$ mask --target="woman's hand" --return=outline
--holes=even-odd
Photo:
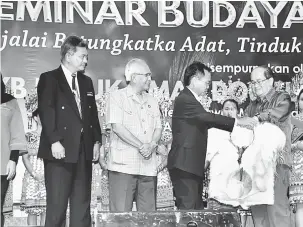
[[[35,174],[31,175],[35,178],[35,180],[39,181],[39,182],[44,180],[44,175],[42,174]]]
[[[16,162],[9,160],[7,165],[6,174],[8,175],[7,180],[12,180],[14,177],[16,173]]]
[[[100,151],[99,164],[102,170],[107,170],[107,164],[105,158],[105,149],[103,144],[100,148]]]

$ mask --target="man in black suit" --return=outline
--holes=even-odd
[[[235,124],[235,119],[206,112],[199,101],[199,97],[206,93],[209,87],[211,80],[211,69],[199,62],[194,62],[186,68],[184,76],[184,89],[175,100],[172,122],[172,126],[173,140],[170,152],[168,156],[168,167],[171,178],[176,199],[176,206],[180,209],[184,210],[197,209],[203,209],[202,200],[202,196],[204,171],[207,143],[207,135],[208,129],[213,127],[228,131],[232,131]],[[250,126],[254,126],[257,122],[254,118],[245,118],[243,119],[237,119],[237,125]]]
[[[44,160],[45,179],[47,198],[46,222],[45,227],[61,227],[65,220],[68,201],[70,202],[70,226],[75,227],[91,227],[90,207],[91,195],[92,161],[97,161],[99,157],[99,153],[101,137],[101,131],[99,123],[94,90],[92,80],[83,73],[87,65],[88,58],[87,45],[85,41],[76,36],[71,36],[66,39],[61,47],[61,66],[54,70],[41,74],[37,89],[38,95],[38,109],[42,124],[42,129],[38,157]]]

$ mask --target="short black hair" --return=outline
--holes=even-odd
[[[204,64],[200,62],[196,61],[194,62],[188,66],[185,70],[183,84],[184,82],[184,86],[188,86],[189,85],[192,78],[194,76],[198,73],[202,73],[200,74],[205,75],[205,71],[211,72],[211,69]]]
[[[238,112],[239,112],[239,105],[237,101],[233,99],[227,99],[223,102],[222,107],[223,110],[224,106],[227,102],[231,102],[235,104]]]
[[[83,39],[77,36],[68,36],[64,41],[61,47],[61,51],[60,52],[61,56],[61,60],[62,62],[66,55],[69,51],[76,52],[76,47],[86,47],[84,48],[88,49],[88,45],[86,41]]]

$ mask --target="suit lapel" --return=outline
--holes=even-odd
[[[187,97],[195,103],[195,105],[197,105],[199,109],[201,109],[203,112],[206,111],[203,106],[196,98],[192,92],[186,87],[184,89],[184,95],[185,93]]]
[[[61,90],[66,97],[70,104],[72,108],[80,119],[81,119],[77,105],[74,95],[67,81],[64,73],[61,67],[61,65],[58,69],[58,73],[56,74],[58,82],[59,82],[59,86]]]

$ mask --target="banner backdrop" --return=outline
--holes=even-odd
[[[260,65],[269,65],[276,73],[276,81],[280,81],[279,86],[283,89],[290,90],[290,82],[292,77],[303,71],[303,6],[302,1],[291,2],[245,1],[241,2],[175,1],[106,1],[102,2],[90,1],[83,2],[77,1],[56,2],[48,1],[33,2],[29,1],[21,1],[15,2],[1,1],[0,5],[1,31],[1,70],[7,85],[13,94],[21,100],[29,94],[33,92],[41,73],[58,67],[60,63],[60,46],[66,36],[74,34],[87,39],[89,46],[89,61],[86,74],[92,78],[96,92],[99,96],[112,87],[125,87],[124,67],[131,58],[136,57],[146,60],[150,67],[154,78],[152,88],[159,87],[161,92],[167,93],[173,101],[183,87],[181,82],[184,70],[192,62],[196,60],[204,63],[212,68],[212,90],[209,94],[215,104],[223,100],[229,95],[237,98],[243,108],[249,100],[247,83],[253,67]]]

